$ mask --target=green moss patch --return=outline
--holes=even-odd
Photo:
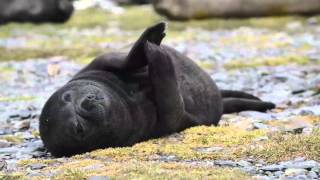
[[[276,162],[288,160],[293,159],[297,157],[305,157],[308,159],[316,160],[320,161],[320,130],[316,128],[311,135],[299,134],[298,135],[277,133],[270,136],[268,141],[263,142],[259,143],[254,146],[251,146],[244,148],[242,154],[248,156],[263,159],[268,162]]]
[[[29,48],[8,49],[0,48],[0,61],[3,60],[23,60],[30,59],[45,58],[55,56],[65,56],[80,61],[85,58],[93,58],[101,54],[104,50],[100,49],[88,48],[73,48],[75,49],[69,48],[42,48],[44,49],[35,48],[37,49]]]
[[[171,137],[147,141],[137,144],[130,148],[111,148],[102,150],[98,150],[91,153],[91,156],[95,158],[111,158],[117,160],[123,160],[134,159],[141,160],[156,159],[162,156],[174,156],[180,159],[219,159],[232,159],[237,158],[233,151],[237,146],[253,142],[257,138],[265,135],[265,132],[261,131],[240,131],[235,128],[229,127],[210,127],[201,126],[188,129],[182,133],[180,138]],[[225,148],[225,150],[221,152],[216,152],[206,153],[198,151],[199,148],[204,148],[211,147],[216,146]]]
[[[4,135],[6,136],[2,136],[1,139],[5,139],[7,141],[15,144],[19,144],[23,142],[23,138],[19,135]]]
[[[199,164],[195,165],[172,162],[173,163],[167,163],[152,161],[140,161],[132,160],[124,162],[105,162],[98,160],[85,159],[81,160],[73,160],[72,162],[68,162],[58,167],[53,168],[49,167],[42,170],[43,174],[51,174],[51,178],[59,180],[66,179],[73,179],[77,180],[86,179],[93,176],[101,176],[108,177],[112,179],[173,179],[208,179],[206,178],[215,179],[250,179],[250,177],[244,173],[238,170],[234,170],[226,168],[222,168],[210,166],[203,164]],[[38,178],[40,179],[46,177],[43,176]]]
[[[272,66],[285,65],[292,64],[305,65],[309,63],[310,61],[310,59],[308,57],[304,56],[300,56],[296,55],[298,56],[292,56],[276,57],[256,58],[252,59],[240,60],[232,60],[224,65],[225,68],[230,69],[245,68],[249,67],[268,66]]]

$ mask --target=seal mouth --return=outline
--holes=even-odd
[[[73,127],[74,125],[73,130],[73,134],[74,134],[76,139],[78,140],[82,140],[86,138],[88,135],[88,129],[86,127],[85,122],[86,120],[79,115],[77,114],[75,117],[75,121]]]

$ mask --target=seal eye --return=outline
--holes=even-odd
[[[64,94],[63,94],[62,98],[64,102],[71,102],[72,98],[71,99],[71,94],[70,93],[66,93]]]

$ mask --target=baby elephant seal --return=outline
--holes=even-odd
[[[264,102],[254,96],[243,92],[224,90],[219,90],[213,80],[199,67],[190,59],[172,48],[160,44],[165,35],[165,23],[160,23],[147,29],[135,43],[128,54],[118,53],[108,53],[96,58],[87,66],[78,73],[65,85],[54,93],[45,104],[40,117],[40,134],[46,148],[56,157],[67,156],[90,151],[99,148],[129,146],[141,141],[181,131],[192,126],[203,125],[217,125],[223,113],[232,113],[247,110],[266,111],[275,107],[274,103]]]

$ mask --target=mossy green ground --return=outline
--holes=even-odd
[[[181,163],[177,163],[147,162],[132,160],[125,162],[105,162],[97,160],[88,159],[80,160],[73,160],[60,166],[59,168],[53,170],[49,168],[43,170],[44,176],[36,177],[30,179],[41,179],[46,178],[45,174],[56,174],[50,177],[53,179],[61,180],[68,179],[72,179],[77,180],[86,179],[91,176],[103,176],[108,177],[111,179],[139,179],[143,180],[152,179],[161,180],[166,179],[170,180],[171,179],[218,179],[216,180],[225,179],[250,179],[250,176],[243,173],[238,170],[234,170],[227,168],[210,167],[206,166],[201,166],[189,165]],[[23,179],[24,175],[20,173],[16,173],[10,177],[15,177],[18,179]],[[8,177],[10,176],[4,175],[2,177]]]
[[[131,147],[102,149],[68,158],[46,159],[36,159],[24,160],[19,162],[19,171],[7,176],[27,177],[31,164],[40,163],[48,165],[39,171],[42,176],[34,176],[35,179],[47,178],[50,177],[54,179],[84,179],[90,176],[106,176],[118,179],[147,179],[151,178],[166,179],[171,179],[174,177],[178,179],[247,179],[251,177],[237,169],[231,169],[218,167],[211,165],[205,162],[212,160],[239,160],[248,159],[263,160],[270,163],[274,163],[287,160],[291,160],[298,157],[304,157],[311,160],[320,160],[320,129],[314,129],[312,133],[308,134],[295,134],[279,131],[243,130],[235,125],[230,124],[217,127],[213,127],[201,126],[188,129],[182,132],[171,135],[167,137],[151,140],[139,143]],[[302,116],[294,118],[300,118],[312,124],[320,124],[320,117]],[[216,151],[200,151],[204,148],[219,147],[223,149]],[[162,161],[166,157],[174,157],[174,161]]]
[[[23,60],[35,58],[44,58],[52,56],[66,56],[73,60],[83,63],[87,63],[101,53],[114,50],[127,50],[128,46],[136,39],[144,28],[160,21],[168,21],[154,12],[150,6],[142,6],[140,7],[126,7],[126,11],[122,15],[117,15],[98,9],[89,9],[82,11],[77,11],[67,23],[54,25],[50,24],[35,25],[27,23],[20,25],[14,23],[3,26],[0,26],[0,38],[15,38],[19,39],[23,42],[19,47],[13,48],[0,48],[0,61],[9,60]],[[223,29],[231,29],[248,26],[250,27],[269,28],[276,30],[285,28],[287,22],[300,22],[303,26],[305,23],[305,19],[300,17],[270,17],[266,18],[236,19],[221,19],[199,20],[181,22],[169,21],[168,37],[169,41],[184,41],[191,40],[195,37],[193,32],[184,31],[190,28],[199,28],[208,30]],[[233,59],[224,65],[228,68],[250,67],[264,65],[275,65],[293,63],[304,64],[309,62],[308,57],[295,53],[282,56],[257,58],[249,59]],[[280,41],[272,42],[272,37],[278,35],[276,32],[258,36],[246,34],[222,40],[224,44],[246,43],[252,46],[262,46],[258,48],[264,48],[272,43],[274,47],[284,47],[289,45]],[[307,47],[302,47],[297,50],[305,51]],[[205,62],[204,67],[213,66]],[[120,44],[115,49],[114,44]],[[122,33],[118,33],[120,28]],[[203,61],[199,63],[203,66]]]

